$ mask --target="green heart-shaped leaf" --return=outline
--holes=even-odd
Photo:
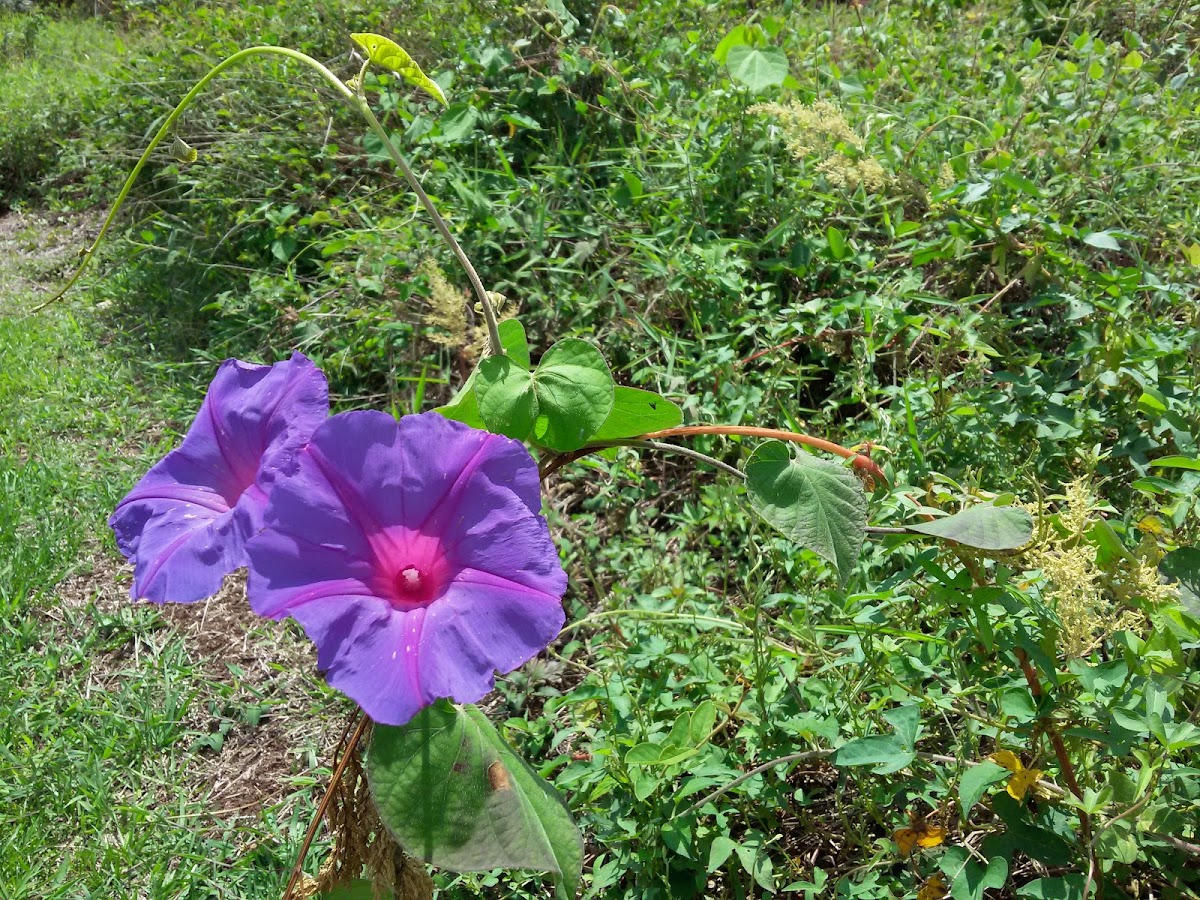
[[[950,893],[953,900],[982,900],[986,890],[1003,888],[1007,879],[1009,868],[1008,861],[1002,856],[994,856],[984,865],[971,858],[967,850],[961,847],[949,847],[940,860],[940,870],[952,879]]]
[[[587,342],[577,339],[564,339],[553,345],[543,356],[533,376],[537,401],[534,437],[539,444],[560,452],[566,452],[580,448],[598,431],[606,420],[614,404],[615,386],[608,366],[599,350]],[[487,418],[481,397],[481,410]]]
[[[488,430],[522,441],[528,437],[537,417],[539,403],[536,395],[533,377],[527,369],[508,356],[491,356],[482,360],[475,374],[474,392],[476,396],[480,415]]]
[[[615,390],[612,408],[599,430],[588,441],[602,441],[636,437],[641,435],[674,427],[683,421],[683,411],[675,404],[656,393],[634,388],[618,386]]]
[[[744,44],[739,44],[729,48],[725,61],[731,77],[757,94],[769,87],[782,85],[788,75],[789,67],[788,59],[784,51],[776,47],[754,47]]]
[[[871,765],[875,774],[889,774],[899,771],[909,765],[915,757],[912,750],[904,747],[896,737],[888,735],[874,735],[854,739],[841,746],[831,759],[835,765],[849,767]]]
[[[477,109],[466,102],[459,102],[448,107],[438,121],[441,133],[439,137],[429,139],[435,143],[453,143],[466,139],[476,127],[479,117],[479,113]]]

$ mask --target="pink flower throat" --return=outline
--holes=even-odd
[[[423,572],[416,565],[406,565],[398,571],[393,582],[394,591],[391,604],[398,609],[408,609],[427,606],[441,593],[441,580],[430,573]]]

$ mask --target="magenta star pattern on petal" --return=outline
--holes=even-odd
[[[318,648],[318,663],[330,684],[350,696],[377,722],[398,726],[439,697],[474,703],[493,687],[495,672],[509,672],[545,648],[561,629],[566,578],[541,510],[537,465],[521,443],[427,413],[397,420],[379,411],[341,413],[322,424],[298,458],[295,472],[277,482],[265,513],[266,528],[248,543],[250,562],[249,602],[257,613],[277,619],[291,615],[301,623]]]
[[[245,542],[260,529],[270,485],[293,461],[318,425],[328,417],[328,388],[323,374],[303,355],[297,354],[270,367],[226,359],[216,374],[196,418],[181,445],[157,463],[119,504],[109,520],[121,551],[135,566],[132,596],[157,601],[192,602],[216,594],[225,575],[246,563]]]

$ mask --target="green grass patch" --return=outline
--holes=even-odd
[[[100,111],[95,101],[114,67],[127,51],[126,42],[99,19],[53,18],[41,13],[0,13],[0,211],[37,195],[52,186],[40,183],[47,174],[55,179],[54,187],[61,188],[76,178],[59,163],[64,146]]]
[[[259,781],[249,780],[235,796],[223,796],[221,810],[241,823],[231,828],[205,799],[232,776],[220,763],[236,740],[244,743],[241,767],[284,764],[271,804],[312,782],[309,768],[324,740],[315,726],[307,742],[294,734],[286,755],[262,719],[284,701],[266,689],[261,675],[210,663],[182,634],[200,618],[176,620],[179,632],[153,607],[132,605],[105,520],[116,502],[150,463],[177,439],[162,426],[195,398],[186,383],[134,364],[112,338],[113,322],[56,308],[31,319],[21,314],[28,301],[9,301],[0,325],[0,406],[7,411],[0,429],[0,563],[0,701],[6,711],[0,732],[0,892],[12,897],[193,896],[207,885],[242,896],[272,896],[291,865],[292,844],[311,810],[306,796],[260,816]],[[309,704],[316,698],[301,684],[291,700]],[[277,637],[257,635],[265,646],[279,647]]]

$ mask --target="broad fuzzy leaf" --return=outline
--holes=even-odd
[[[367,755],[366,769],[371,791],[383,822],[408,855],[454,871],[480,871],[495,868],[526,868],[555,873],[559,898],[574,898],[582,869],[583,843],[579,832],[559,794],[508,746],[485,715],[474,706],[458,707],[443,701],[425,709],[403,727],[376,726]]]
[[[725,61],[731,77],[757,94],[770,87],[782,85],[789,72],[788,59],[784,51],[776,47],[752,47],[745,44],[739,44],[729,48]]]
[[[787,445],[779,441],[767,441],[756,449],[746,463],[747,488],[752,506],[765,520],[795,542],[813,551],[836,567],[840,581],[844,583],[857,561],[864,540],[867,515],[867,498],[857,477],[843,467],[817,458],[807,453],[792,454]]]
[[[981,503],[950,516],[930,522],[906,525],[909,531],[950,540],[974,548],[993,551],[1012,550],[1025,545],[1031,539],[1033,531],[1032,517],[1027,511],[1018,507],[998,507]]]

